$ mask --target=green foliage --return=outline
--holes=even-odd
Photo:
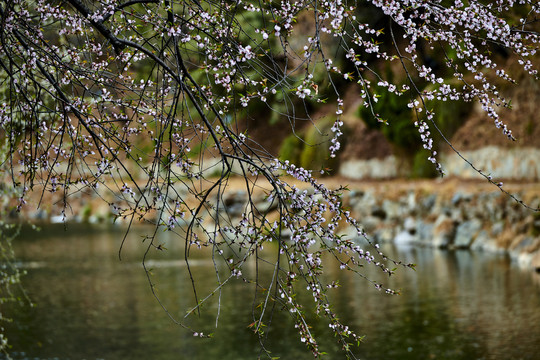
[[[437,177],[438,173],[434,165],[428,159],[430,153],[427,151],[422,149],[415,153],[412,159],[412,164],[410,173],[410,177],[415,178],[430,178]]]
[[[329,149],[330,141],[334,135],[331,129],[336,119],[329,116],[321,119],[315,122],[314,126],[310,127],[307,132],[305,131],[290,135],[284,139],[281,145],[279,153],[279,158],[283,160],[287,160],[306,169],[318,171],[322,170],[326,174],[331,174],[337,170],[339,165],[339,158],[331,158]],[[343,135],[339,138],[342,148],[347,140],[348,130],[345,126],[342,127]]]
[[[89,222],[90,218],[92,214],[92,207],[89,202],[83,208],[81,211],[81,220],[84,222]]]
[[[459,128],[464,124],[466,119],[472,108],[472,103],[461,100],[457,101],[449,101],[451,100],[444,101],[434,100],[426,103],[426,108],[435,113],[434,122],[441,131],[448,138],[452,137]],[[432,132],[436,140],[434,145],[441,145],[440,136],[436,130],[432,128]],[[429,86],[427,90],[432,90]],[[456,85],[455,83],[450,85]]]
[[[310,127],[306,134],[303,149],[300,155],[299,164],[303,168],[315,170],[323,170],[327,173],[331,173],[338,168],[339,162],[337,158],[330,158],[330,149],[329,151],[330,141],[334,135],[331,129],[335,121],[335,118],[329,117],[325,117],[314,123],[314,127]],[[344,134],[340,139],[343,147],[344,140],[346,136],[346,129],[343,129]]]
[[[427,160],[429,153],[424,150],[418,131],[415,125],[415,113],[407,105],[411,98],[405,95],[399,96],[377,87],[373,96],[377,96],[377,101],[373,107],[373,112],[388,123],[387,124],[377,121],[370,110],[362,106],[358,110],[359,115],[370,129],[379,129],[393,147],[395,154],[399,157],[406,167],[410,168],[410,177],[417,178],[438,176],[433,164]],[[461,101],[434,101],[426,103],[426,108],[435,113],[434,122],[441,131],[449,139],[464,123],[471,109],[471,103]],[[435,140],[434,149],[439,151],[439,146],[444,143],[435,127],[430,124],[431,133]]]
[[[381,131],[389,142],[396,148],[398,154],[405,152],[408,155],[414,154],[421,146],[421,141],[417,130],[414,124],[414,115],[407,105],[410,101],[409,97],[405,95],[399,96],[377,87],[374,94],[378,102],[373,102],[373,113],[369,109],[361,106],[358,112],[360,117],[370,129],[377,129]],[[379,122],[372,113],[376,115],[387,122],[387,124]]]
[[[288,160],[293,163],[297,164],[300,163],[300,158],[303,148],[304,143],[298,134],[291,134],[283,140],[279,152],[279,158],[283,160]]]

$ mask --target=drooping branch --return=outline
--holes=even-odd
[[[396,292],[365,276],[364,266],[372,266],[385,275],[392,275],[394,266],[413,266],[386,257],[342,203],[342,188],[331,190],[321,184],[310,170],[276,158],[260,147],[240,125],[240,121],[274,121],[293,124],[291,131],[301,138],[294,126],[295,122],[314,123],[313,115],[327,110],[324,103],[333,104],[327,146],[331,157],[339,153],[346,105],[343,94],[356,86],[364,109],[375,122],[399,127],[397,116],[382,116],[377,109],[380,98],[405,99],[403,105],[415,116],[417,141],[430,151],[429,160],[440,166],[430,128],[443,133],[437,126],[429,101],[477,101],[507,138],[513,135],[496,111],[509,103],[501,95],[498,81],[513,82],[513,77],[494,61],[493,46],[503,46],[519,60],[522,72],[536,79],[535,56],[539,41],[536,25],[537,3],[470,2],[380,1],[349,3],[340,0],[263,2],[255,1],[211,2],[189,1],[104,1],[66,0],[55,2],[19,0],[1,3],[0,69],[6,92],[0,92],[0,130],[8,135],[13,174],[29,182],[42,173],[43,197],[63,187],[65,203],[70,201],[70,188],[90,189],[111,207],[118,219],[126,219],[129,226],[139,221],[154,225],[145,242],[144,266],[152,292],[167,312],[154,287],[146,261],[153,251],[165,251],[158,234],[165,230],[183,244],[183,258],[192,283],[194,302],[188,314],[196,313],[235,278],[254,286],[252,328],[259,338],[262,354],[267,354],[265,325],[270,325],[275,309],[286,309],[293,319],[300,338],[317,357],[322,352],[305,316],[310,309],[327,319],[329,327],[349,357],[355,358],[349,342],[359,340],[334,313],[327,293],[334,283],[322,279],[330,257],[341,270],[352,272],[391,294]],[[210,248],[216,282],[215,290],[202,294],[191,259],[194,252],[201,247]],[[228,198],[234,179],[241,176],[242,200]],[[261,267],[270,266],[272,276],[264,283],[260,276]],[[304,304],[297,291],[305,288],[314,301]],[[253,258],[256,273],[242,272]],[[168,312],[173,320],[197,334],[201,333],[191,328]],[[528,6],[527,11],[512,13],[514,7]],[[271,251],[261,249],[269,243],[278,243]],[[437,61],[438,69],[427,61],[429,55]],[[340,234],[345,226],[354,236]],[[129,238],[127,232],[118,253]],[[216,310],[216,325],[221,312]]]

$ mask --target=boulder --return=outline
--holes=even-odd
[[[363,228],[368,234],[372,232],[377,229],[382,222],[380,218],[373,216],[368,216],[364,218],[363,218],[361,222],[361,225]]]
[[[395,220],[399,219],[402,215],[403,210],[401,206],[398,202],[385,199],[382,203],[382,209],[385,213],[386,214],[386,218],[390,220]]]
[[[247,198],[247,193],[241,189],[237,191],[233,191],[225,193],[222,202],[223,208],[229,215],[234,216],[238,216],[242,214],[245,210]]]
[[[469,248],[477,236],[482,227],[482,222],[477,219],[473,219],[462,223],[457,226],[456,233],[453,244],[453,247],[461,249]]]
[[[434,223],[425,221],[418,220],[416,225],[417,233],[417,237],[420,243],[422,243],[426,245],[431,245],[431,243],[433,236]]]
[[[456,225],[454,221],[448,216],[442,213],[436,220],[434,225],[432,242],[432,246],[440,248],[447,248],[453,243],[456,231]]]
[[[482,251],[501,254],[505,253],[506,251],[505,249],[498,246],[495,238],[489,235],[489,233],[485,230],[481,230],[477,235],[470,247],[471,250],[478,251]]]
[[[431,213],[434,209],[436,205],[437,201],[437,195],[435,194],[430,194],[422,199],[421,204],[421,214],[427,214]]]
[[[401,231],[396,235],[394,239],[394,243],[397,245],[407,245],[412,244],[418,241],[418,239],[416,235],[414,235],[407,231]]]

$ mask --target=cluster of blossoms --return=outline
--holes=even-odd
[[[300,338],[316,355],[320,352],[295,294],[294,282],[303,281],[314,299],[317,312],[326,316],[339,341],[348,349],[348,338],[358,339],[333,313],[325,293],[336,286],[320,279],[326,254],[336,258],[341,269],[358,273],[364,265],[377,266],[384,274],[393,274],[385,264],[389,261],[364,233],[360,224],[343,208],[339,190],[329,190],[315,180],[312,171],[275,159],[235,126],[235,122],[263,113],[262,108],[292,122],[310,119],[310,110],[327,101],[336,105],[329,142],[330,158],[338,154],[346,110],[341,91],[348,84],[358,87],[362,102],[376,120],[392,126],[393,118],[384,119],[373,110],[381,95],[374,87],[393,96],[406,96],[416,117],[418,137],[438,170],[442,172],[431,132],[437,131],[435,111],[427,106],[432,101],[477,101],[507,138],[514,139],[511,131],[499,117],[497,110],[509,104],[496,85],[501,81],[513,83],[516,77],[497,63],[496,49],[503,48],[517,58],[523,72],[534,78],[538,76],[534,60],[540,38],[534,26],[540,7],[536,1],[470,1],[376,0],[364,1],[326,0],[315,3],[305,0],[204,2],[199,1],[109,0],[66,0],[62,2],[16,0],[0,2],[0,19],[3,32],[0,55],[3,90],[0,94],[0,131],[6,142],[14,175],[24,188],[19,207],[34,187],[62,193],[66,205],[70,194],[87,187],[99,194],[120,218],[148,221],[178,234],[190,248],[210,247],[229,271],[222,278],[218,270],[218,292],[232,277],[250,281],[241,267],[269,242],[277,242],[286,266],[276,266],[276,276],[262,300],[261,310],[271,300],[278,301],[294,315]],[[256,183],[268,183],[266,211],[251,200],[238,211],[223,198],[232,174],[245,176],[247,193],[252,195]],[[338,226],[353,226],[359,239],[346,239],[339,235]],[[309,191],[288,184],[290,177],[307,184]],[[263,309],[255,325],[261,329],[266,315]],[[224,251],[233,244],[242,248],[242,253]],[[392,76],[380,70],[385,67],[398,68]],[[277,209],[277,220],[268,215],[268,209]],[[213,222],[210,227],[204,214],[211,215]],[[375,287],[394,293],[377,282]]]

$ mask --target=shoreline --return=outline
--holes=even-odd
[[[486,182],[452,177],[433,180],[352,180],[339,177],[328,177],[319,180],[330,188],[347,185],[349,191],[344,192],[343,201],[371,239],[378,243],[393,243],[404,245],[434,247],[444,249],[466,249],[507,255],[522,268],[540,272],[540,212],[529,210],[505,194],[497,187]],[[71,198],[65,218],[60,213],[59,200],[53,200],[54,194],[45,193],[40,209],[32,208],[32,204],[38,204],[36,197],[42,193],[34,191],[30,196],[28,202],[18,214],[11,214],[10,221],[41,225],[80,223],[117,227],[126,223],[117,218],[118,225],[113,224],[114,212],[104,199],[90,193],[81,192]],[[540,183],[532,182],[514,181],[503,188],[529,205],[540,204]],[[228,184],[229,207],[242,207],[247,200],[244,178],[232,178]],[[255,191],[253,199],[262,206],[263,191]],[[348,228],[342,228],[340,233],[354,238],[355,232]],[[301,183],[293,182],[299,187],[305,187]]]

